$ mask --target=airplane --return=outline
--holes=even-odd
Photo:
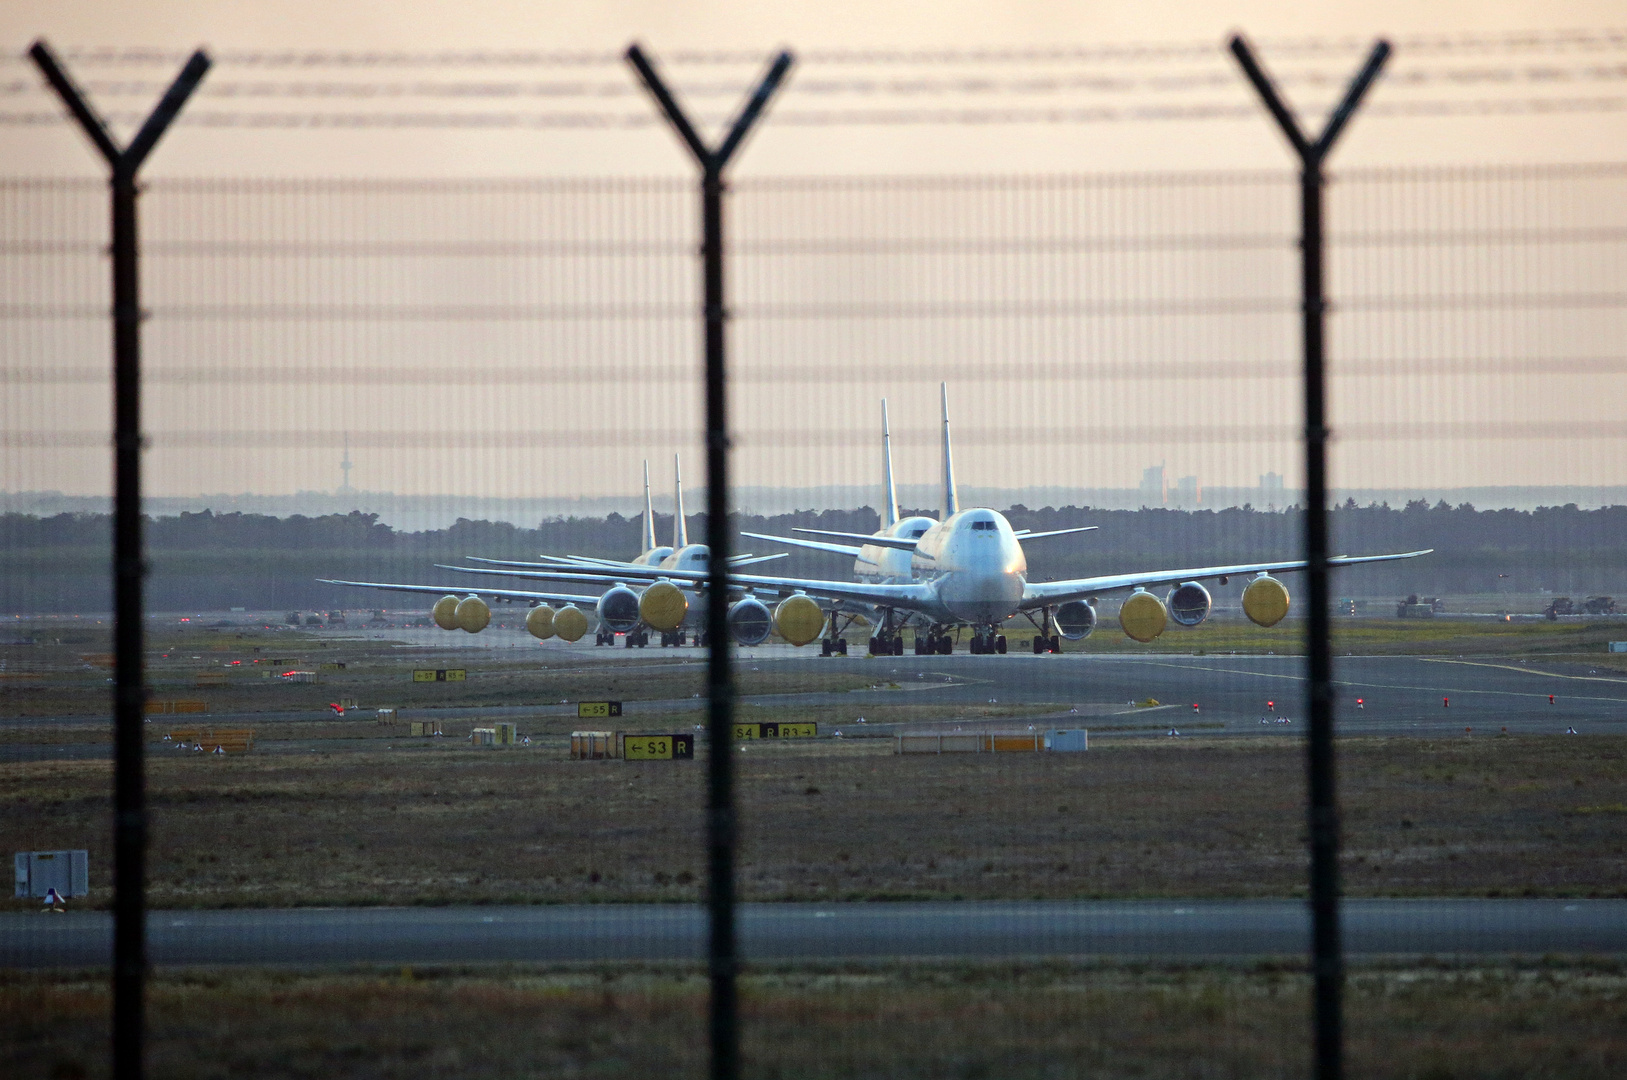
[[[918,542],[937,521],[923,516],[899,519],[891,450],[887,400],[882,399],[884,504],[882,528],[871,536],[796,527],[792,531],[862,542],[857,546],[745,532],[744,536],[854,557],[854,577],[860,582],[901,583],[916,579],[912,565]],[[900,616],[896,609],[881,607],[868,646],[871,655],[902,655],[901,631],[913,618],[909,615]],[[948,413],[946,384],[940,388],[943,406],[944,518],[958,512],[958,495],[953,474],[951,437]],[[1096,531],[1097,525],[1035,533],[1030,530],[1017,530],[1014,535],[1029,540]],[[846,653],[840,627],[831,635],[838,652]],[[833,617],[845,617],[850,627],[858,614],[837,611]]]
[[[554,636],[573,643],[585,634],[589,624],[583,608],[592,608],[597,619],[595,645],[614,645],[618,636],[625,638],[627,648],[647,646],[652,628],[660,633],[662,646],[686,644],[686,628],[705,626],[704,597],[699,604],[690,602],[697,590],[687,577],[679,585],[663,578],[664,571],[695,573],[704,580],[710,560],[707,545],[689,544],[683,504],[680,458],[674,455],[675,504],[673,545],[663,546],[657,544],[647,459],[644,464],[643,552],[627,561],[575,556],[543,557],[547,563],[514,563],[526,567],[561,565],[595,573],[573,579],[610,587],[598,595],[505,589],[479,589],[459,598],[457,587],[318,579],[321,583],[423,594],[445,593],[432,607],[432,620],[443,629],[478,633],[490,624],[490,607],[482,595],[497,601],[532,603],[526,619],[526,630],[542,641]],[[786,558],[786,552],[764,556],[742,555],[730,557],[731,566],[753,564]]]
[[[1022,541],[1063,533],[1017,533],[1002,513],[988,508],[959,509],[949,435],[947,385],[942,386],[944,422],[943,520],[931,523],[919,537],[836,533],[859,544],[908,551],[911,575],[904,581],[843,581],[731,574],[731,585],[748,595],[730,607],[731,633],[739,642],[754,645],[767,637],[756,610],[751,611],[751,641],[733,629],[734,611],[747,602],[767,611],[751,592],[772,590],[783,596],[771,612],[772,628],[796,647],[824,636],[821,654],[847,653],[839,622],[845,604],[902,615],[924,628],[915,634],[916,654],[950,654],[959,629],[971,628],[970,651],[975,654],[1006,653],[1008,645],[1000,627],[1013,618],[1024,617],[1040,631],[1032,644],[1035,654],[1061,652],[1061,640],[1080,641],[1096,630],[1099,593],[1130,589],[1117,615],[1121,630],[1134,640],[1147,644],[1161,635],[1171,621],[1187,629],[1201,624],[1212,611],[1212,598],[1203,581],[1228,584],[1232,576],[1254,575],[1242,592],[1242,611],[1256,625],[1270,627],[1286,616],[1291,602],[1287,587],[1272,574],[1305,570],[1302,559],[1110,574],[1043,583],[1029,582]],[[598,581],[563,568],[539,570],[445,567],[462,572],[561,581]],[[1329,566],[1346,566],[1417,558],[1433,549],[1391,554],[1331,558]],[[707,574],[664,567],[655,573],[670,583],[703,583]],[[885,637],[891,655],[902,655],[902,636]],[[1162,600],[1149,590],[1164,586],[1171,588]]]

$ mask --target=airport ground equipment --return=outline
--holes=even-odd
[[[18,852],[14,854],[14,898],[45,898],[52,889],[60,897],[67,899],[87,895],[89,891],[88,850],[59,850],[52,851]]]

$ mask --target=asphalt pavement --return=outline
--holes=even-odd
[[[745,904],[738,913],[741,950],[748,961],[979,960],[1055,957],[1143,958],[1186,961],[1303,955],[1309,948],[1309,914],[1304,902],[1282,901],[1136,901],[795,904]],[[706,913],[693,905],[578,905],[517,907],[245,910],[154,912],[149,915],[149,952],[156,965],[336,965],[591,961],[698,961],[705,956]],[[1627,952],[1627,900],[1351,900],[1343,905],[1343,929],[1347,956],[1621,955]],[[0,914],[0,968],[97,967],[109,963],[112,918],[103,912]]]
[[[939,714],[915,722],[923,728],[955,723],[974,705],[1052,705],[1019,725],[1082,727],[1119,737],[1185,735],[1263,737],[1297,736],[1303,731],[1303,657],[1266,655],[1045,655],[818,658],[781,646],[741,651],[740,666],[780,672],[852,672],[873,679],[876,688],[838,692],[743,696],[740,719],[771,718],[776,710],[819,705],[852,712],[844,734],[858,734],[857,718],[883,704],[935,705]],[[1627,734],[1627,675],[1585,665],[1468,657],[1365,656],[1336,658],[1336,725],[1340,735],[1449,736]],[[575,715],[575,705],[401,709],[399,719],[519,720]],[[324,719],[324,712],[212,713],[207,722],[218,725],[258,725],[259,748],[307,753],[314,743],[277,741],[277,721]],[[110,757],[109,743],[37,743],[19,740],[0,744],[0,762]],[[626,720],[697,708],[697,699],[625,702]],[[107,724],[106,719],[0,719],[5,726]],[[323,750],[379,749],[377,739],[322,740]],[[585,648],[584,654],[636,665],[640,659],[616,650]],[[684,658],[699,670],[705,657],[689,650]]]

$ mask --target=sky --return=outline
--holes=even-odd
[[[999,242],[1024,198],[817,191],[812,177],[1075,177],[1053,239],[1168,230],[1185,197],[1203,204],[1196,231],[1280,237],[1281,249],[1251,259],[1191,251],[1174,258],[1099,249],[1074,260],[809,256],[737,265],[740,483],[813,487],[873,483],[877,399],[893,399],[901,467],[921,481],[936,471],[936,380],[953,376],[968,484],[1133,487],[1151,463],[1215,486],[1244,486],[1271,470],[1296,478],[1292,311],[1211,320],[871,318],[802,322],[770,313],[798,298],[827,305],[1023,303],[1070,285],[1122,305],[1219,295],[1292,297],[1290,155],[1219,46],[1231,32],[1245,31],[1311,124],[1378,35],[1395,41],[1396,57],[1335,153],[1334,168],[1359,175],[1335,229],[1620,229],[1621,177],[1574,177],[1552,185],[1438,183],[1400,205],[1375,169],[1617,163],[1627,130],[1627,55],[1618,3],[690,3],[347,3],[13,0],[0,6],[0,41],[12,56],[43,36],[109,113],[141,115],[191,47],[205,46],[219,62],[148,166],[147,236],[158,247],[203,237],[554,241],[568,233],[603,243],[631,236],[613,198],[550,204],[553,220],[521,219],[513,193],[353,205],[335,194],[307,221],[291,197],[179,191],[182,178],[689,179],[693,167],[616,56],[640,40],[700,113],[718,118],[780,47],[801,59],[736,165],[738,235],[806,245],[826,238]],[[556,302],[690,303],[694,268],[683,251],[617,271],[496,259],[473,271],[454,260],[216,263],[150,257],[149,370],[177,372],[149,394],[154,494],[333,488],[341,439],[350,434],[358,488],[588,497],[626,491],[641,459],[698,453],[693,326],[683,320],[537,331],[514,325],[282,322],[176,315],[206,298],[221,308],[259,303]],[[1352,303],[1334,321],[1334,347],[1360,363],[1333,410],[1355,437],[1334,455],[1335,483],[1363,487],[1622,482],[1627,446],[1609,402],[1620,399],[1627,263],[1618,238],[1546,246],[1351,247],[1333,257],[1332,281]],[[96,323],[0,318],[8,386],[0,420],[15,432],[0,488],[103,491],[106,459],[94,443],[106,396],[95,382],[41,383],[38,372],[102,362]],[[0,122],[0,177],[99,177],[102,170],[80,134],[61,123]],[[99,300],[95,262],[12,263],[0,304]],[[12,188],[0,229],[40,243],[98,222],[94,192],[56,201]],[[0,114],[50,118],[59,111],[27,64],[0,65]],[[609,127],[446,125],[445,117],[590,114]],[[651,227],[679,248],[693,242],[685,195],[675,187]],[[1278,179],[1230,202],[1193,175],[1267,172]],[[1362,314],[1359,299],[1455,291],[1476,299]],[[347,375],[392,364],[464,375],[393,387]],[[575,374],[494,386],[486,376],[540,356]],[[332,116],[437,114],[436,126],[335,125]],[[1254,381],[1193,377],[1179,364],[1252,362]],[[1166,198],[1151,185],[1093,188],[1089,177],[1187,176]],[[186,372],[232,364],[290,375],[187,382]],[[1197,119],[1136,119],[1172,105],[1220,110]],[[202,450],[197,432],[250,433],[240,444]],[[980,123],[896,122],[906,115],[981,115]],[[108,62],[138,47],[172,53],[154,63]],[[1556,280],[1569,300],[1550,310],[1530,301]],[[1492,440],[1485,429],[1523,424],[1535,435]],[[451,51],[482,57],[482,64],[424,64]],[[511,64],[512,53],[536,51],[568,62]],[[1096,365],[1088,378],[1054,374],[1073,361]],[[65,451],[49,434],[72,428],[80,445]],[[1002,109],[1025,113],[1025,122],[986,123]],[[1077,119],[1105,107],[1131,119]],[[1035,121],[1047,108],[1075,119]]]

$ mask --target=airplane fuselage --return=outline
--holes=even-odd
[[[855,580],[872,583],[905,583],[917,579],[912,567],[913,553],[898,548],[867,544],[861,546],[854,565]],[[876,535],[899,539],[919,539],[939,523],[930,518],[919,516],[903,519],[893,526],[879,531]]]

